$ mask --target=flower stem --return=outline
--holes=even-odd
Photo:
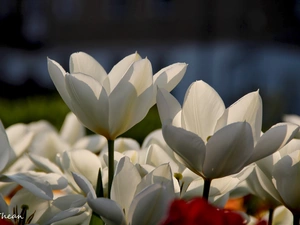
[[[99,215],[93,212],[92,213],[92,214],[89,225],[104,225],[104,222]]]
[[[300,215],[299,213],[293,213],[293,225],[299,225]]]
[[[271,208],[269,210],[268,224],[268,225],[272,225],[273,217],[274,210],[275,209]]]
[[[102,179],[101,169],[99,168],[97,181],[96,190],[96,196],[99,197],[97,198],[104,197],[104,195]],[[104,223],[100,216],[96,213],[93,210],[89,225],[104,225]]]
[[[96,195],[99,199],[99,197],[104,197],[104,193],[102,180],[102,176],[101,169],[99,168],[97,181],[96,190]]]
[[[108,177],[109,175],[108,182],[108,198],[110,198],[110,194],[113,180],[114,174],[114,140],[108,140],[108,159],[109,157],[108,164]]]
[[[204,179],[204,183],[203,196],[204,199],[208,200],[210,187],[211,183],[211,179]]]

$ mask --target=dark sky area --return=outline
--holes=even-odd
[[[149,57],[154,71],[177,61],[183,61],[189,64],[187,74],[182,82],[174,92],[181,101],[189,84],[197,79],[202,79],[214,87],[228,103],[246,93],[260,89],[262,95],[280,95],[285,98],[300,102],[300,50],[300,31],[299,27],[300,15],[300,0],[280,0],[276,1],[266,0],[186,0],[65,0],[59,1],[41,0],[0,0],[0,27],[1,31],[0,40],[0,97],[11,98],[18,98],[38,94],[44,94],[55,91],[47,71],[46,58],[49,57],[59,62],[68,71],[68,60],[71,53],[78,51],[84,51],[93,56],[109,71],[114,64],[127,55],[137,50],[143,57]],[[287,111],[300,113],[300,105],[293,102],[287,104]]]

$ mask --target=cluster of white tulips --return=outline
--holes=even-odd
[[[71,55],[69,72],[65,71],[56,61],[48,59],[48,71],[60,95],[72,112],[68,114],[59,132],[46,121],[39,121],[28,124],[15,124],[5,129],[0,122],[0,223],[4,218],[12,224],[69,225],[85,224],[130,225],[158,225],[165,221],[171,202],[176,199],[190,199],[201,196],[217,207],[223,208],[230,197],[242,196],[251,193],[263,199],[269,206],[268,224],[299,224],[300,212],[300,141],[296,139],[300,130],[294,117],[288,117],[289,122],[279,123],[273,126],[265,133],[261,132],[262,122],[262,100],[257,90],[244,96],[227,108],[218,93],[204,81],[197,81],[191,84],[187,91],[182,106],[169,92],[180,82],[186,71],[187,63],[176,63],[162,69],[153,75],[151,64],[147,58],[143,59],[136,53],[126,57],[116,64],[108,74],[96,60],[87,54],[80,52]],[[153,104],[157,104],[162,128],[149,134],[141,145],[134,139],[118,137],[143,119]],[[241,213],[246,224],[256,224],[256,219]],[[94,135],[87,135],[85,127],[94,132]]]

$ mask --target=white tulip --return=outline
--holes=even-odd
[[[151,64],[148,59],[142,59],[137,53],[127,56],[114,66],[108,75],[100,64],[93,58],[87,54],[82,52],[71,54],[70,61],[70,73],[68,73],[55,61],[48,59],[48,71],[58,91],[65,102],[83,124],[88,128],[94,132],[103,135],[109,140],[113,140],[120,135],[142,120],[155,102],[156,91],[156,87],[164,87],[170,91],[176,86],[183,76],[187,65],[183,63],[174,64],[163,69],[153,76]]]

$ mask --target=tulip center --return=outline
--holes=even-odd
[[[182,189],[184,182],[180,181],[184,178],[183,177],[181,173],[174,173],[174,176],[178,182],[179,186],[180,186],[180,190],[182,190]]]
[[[27,212],[29,208],[29,206],[24,204],[24,205],[21,206],[21,210],[22,208],[20,215],[18,212],[18,206],[16,206],[13,208],[13,212],[14,218],[13,216],[14,224],[15,225],[21,225],[30,224],[30,223],[34,217],[35,211],[27,218]]]

